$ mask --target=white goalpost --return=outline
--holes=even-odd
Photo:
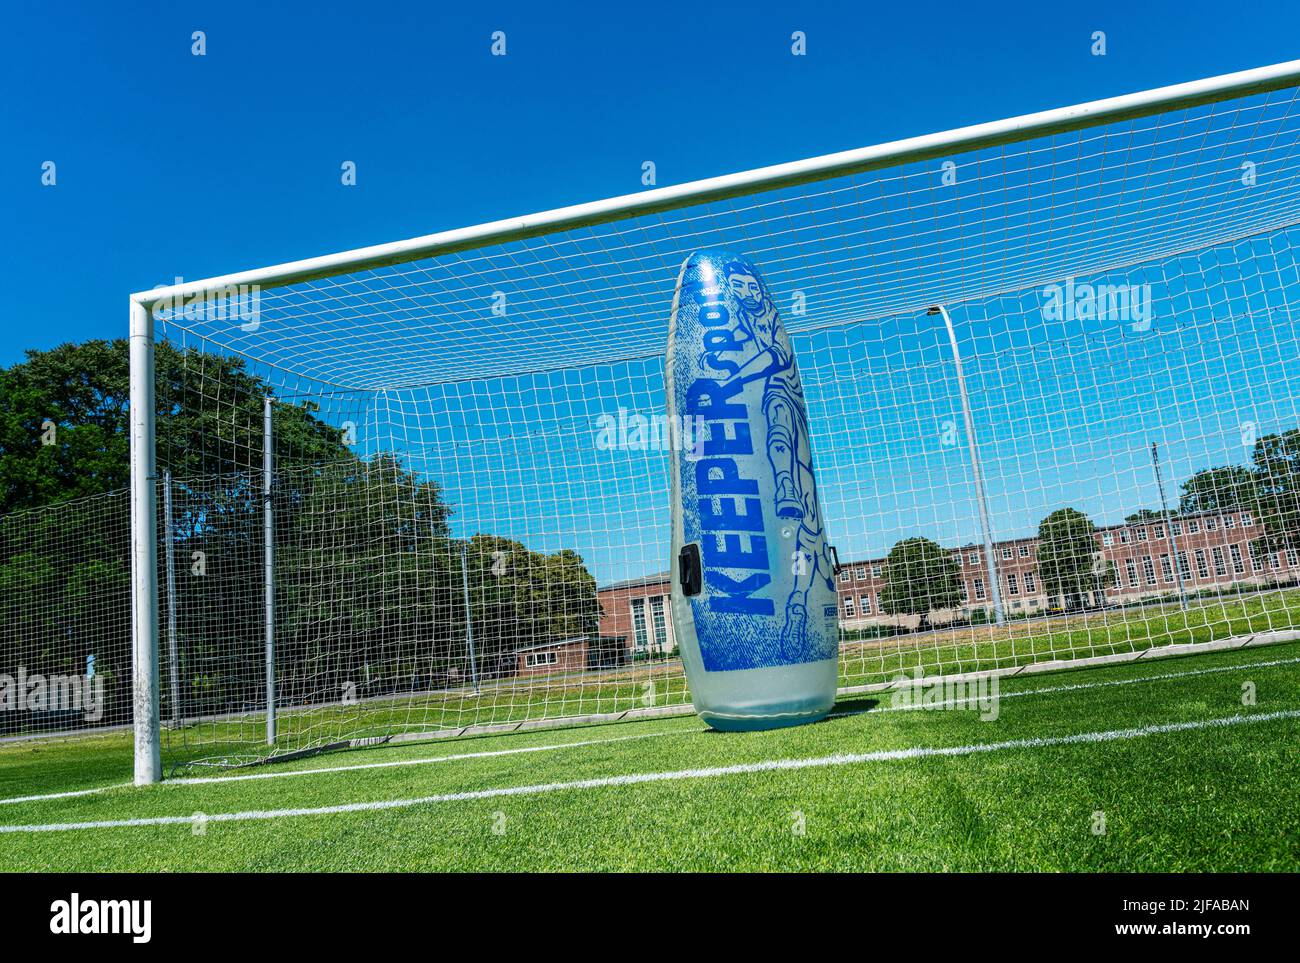
[[[888,687],[902,675],[1001,672],[1216,646],[1300,627],[1300,353],[1295,306],[1300,294],[1300,60],[1288,63],[131,295],[131,591],[135,783],[157,782],[171,766],[236,764],[334,746],[686,711],[690,702],[664,610],[669,549],[667,450],[654,422],[666,412],[662,359],[677,269],[694,249],[724,248],[748,255],[767,276],[800,362],[829,533],[840,554],[841,691]]]

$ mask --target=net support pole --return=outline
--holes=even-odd
[[[467,546],[462,541],[460,555],[464,606],[465,612],[467,642],[472,683],[476,694],[480,691],[477,669],[477,664],[472,625],[472,612],[470,601],[467,572]]]
[[[1186,613],[1188,605],[1182,572],[1179,563],[1179,551],[1177,539],[1175,535],[1167,503],[1158,451],[1157,443],[1151,442],[1151,454],[1160,500],[1165,529],[1171,545],[1171,562],[1176,576],[1181,609]]]
[[[157,546],[158,541],[156,491],[154,346],[153,315],[147,306],[133,299],[130,304],[129,361],[130,484],[131,488],[132,664],[134,751],[133,782],[138,786],[161,781],[159,706]]]
[[[275,745],[277,727],[275,656],[274,528],[272,499],[273,467],[272,400],[269,395],[263,398],[263,424],[264,434],[262,483],[264,544],[263,570],[265,633],[266,741],[268,745]]]
[[[178,655],[175,567],[174,562],[174,528],[171,472],[164,472],[164,539],[169,660],[169,691],[171,707],[171,725],[177,729],[181,723],[181,716]]]
[[[978,508],[991,599],[993,603],[996,624],[1005,625],[1005,614],[998,576],[995,555],[977,440],[972,413],[967,390],[959,347],[950,315],[946,307],[940,305],[930,309],[928,313],[941,315],[945,325],[951,348],[962,409],[970,463],[974,482],[974,493]]]

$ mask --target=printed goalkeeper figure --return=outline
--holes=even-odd
[[[776,336],[778,312],[753,268],[741,261],[732,261],[726,268],[727,282],[741,306],[735,334],[747,356],[728,381],[727,385],[738,385],[765,378],[762,408],[767,424],[766,448],[775,483],[777,516],[798,527],[793,531],[794,547],[789,556],[796,584],[786,604],[780,644],[787,654],[806,649],[808,590],[819,577],[833,590],[833,567],[823,534],[813,474],[808,427],[804,413],[802,385],[789,346]]]

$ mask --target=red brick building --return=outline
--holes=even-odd
[[[669,606],[670,586],[668,572],[662,572],[651,576],[620,582],[598,589],[597,596],[601,608],[599,635],[605,639],[620,639],[629,657],[676,652],[676,643]]]
[[[1170,518],[1169,526],[1160,518],[1105,527],[1095,533],[1097,570],[1113,570],[1113,581],[1103,589],[1073,599],[1049,598],[1038,569],[1038,538],[1021,538],[994,543],[994,560],[1005,613],[1012,616],[1039,613],[1052,609],[1096,607],[1178,594],[1180,574],[1183,590],[1189,594],[1209,590],[1224,590],[1237,586],[1254,587],[1300,579],[1300,555],[1295,551],[1265,552],[1262,528],[1247,511],[1233,511]],[[845,563],[838,576],[837,586],[842,624],[916,624],[918,616],[889,616],[882,611],[881,597],[885,587],[884,558]],[[935,610],[930,615],[935,623],[970,617],[981,610],[992,613],[993,603],[983,545],[967,545],[952,551],[961,571],[963,602],[957,610]]]
[[[1048,598],[1038,567],[1038,539],[1033,537],[994,542],[995,567],[1007,616],[1033,615],[1053,609],[1093,608],[1166,596],[1177,596],[1179,572],[1187,594],[1300,580],[1300,555],[1295,551],[1266,553],[1262,548],[1263,530],[1247,511],[1172,517],[1168,531],[1163,518],[1109,526],[1095,532],[1095,563],[1112,567],[1113,581],[1103,590],[1072,599]],[[669,576],[667,572],[614,584],[597,590],[601,611],[599,635],[625,647],[629,657],[653,650],[671,654],[676,648],[669,606]],[[836,580],[842,625],[891,624],[916,626],[919,616],[889,616],[882,611],[885,558],[844,563]],[[931,611],[930,620],[937,623],[970,618],[982,611],[991,618],[993,603],[983,545],[973,544],[951,550],[960,572],[964,599],[958,608]]]
[[[588,640],[584,637],[575,638],[543,643],[516,650],[517,665],[515,674],[520,676],[578,672],[585,671],[588,667]]]

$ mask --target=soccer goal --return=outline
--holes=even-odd
[[[1300,349],[1295,308],[1300,294],[1299,61],[132,295],[130,303],[134,696],[137,784],[160,779],[166,765],[243,762],[323,747],[685,711],[690,704],[668,617],[668,448],[681,433],[666,423],[663,356],[677,270],[692,250],[723,247],[751,257],[777,298],[803,374],[826,523],[840,560],[841,683],[845,690],[889,686],[903,676],[1005,671],[1286,637],[1300,617]]]

